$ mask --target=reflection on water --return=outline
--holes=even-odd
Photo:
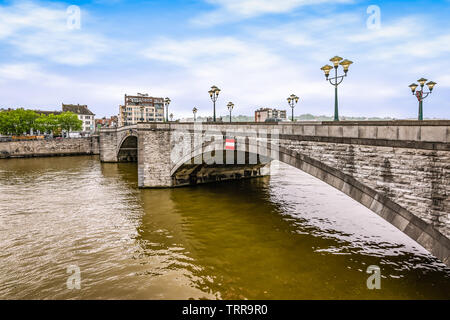
[[[450,298],[450,271],[409,238],[361,205],[321,182],[293,168],[282,165],[279,173],[271,177],[165,190],[137,189],[137,169],[135,164],[99,164],[97,157],[55,158],[1,160],[0,166],[0,298],[39,299],[132,299],[186,299],[190,298],[249,299],[281,299]],[[382,275],[381,290],[367,290],[368,265],[380,265]],[[78,265],[81,271],[81,290],[69,290],[66,285],[68,265]]]

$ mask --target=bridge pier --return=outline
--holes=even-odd
[[[100,157],[101,162],[118,162],[118,158],[117,141],[118,136],[116,131],[111,130],[107,132],[102,132],[99,137],[99,141]]]
[[[170,131],[158,130],[147,128],[139,131],[138,140],[138,185],[142,188],[164,188],[173,186],[171,174],[171,136]]]

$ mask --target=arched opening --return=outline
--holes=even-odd
[[[137,162],[137,157],[138,151],[137,153],[138,148],[137,147],[137,137],[135,136],[127,136],[123,141],[119,149],[119,150],[117,158],[118,158],[118,162]]]
[[[207,155],[212,159],[205,159],[203,154],[195,157],[177,167],[172,174],[173,186],[193,185],[214,182],[264,176],[269,173],[267,167],[272,159],[264,157],[260,157],[256,154],[242,151],[216,150]],[[215,162],[213,159],[220,160]]]

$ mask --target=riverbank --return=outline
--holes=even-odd
[[[19,141],[0,142],[0,159],[15,158],[40,157],[68,156],[81,155],[99,155],[99,136],[93,136],[91,137],[81,138],[59,139],[41,140]]]

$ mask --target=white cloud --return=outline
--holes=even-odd
[[[410,39],[392,46],[390,46],[389,50],[380,50],[378,57],[382,59],[405,58],[414,59],[417,61],[421,59],[433,59],[445,55],[444,59],[447,60],[450,52],[450,46],[446,44],[450,43],[450,34],[439,35],[432,37],[425,37],[418,39]]]
[[[354,0],[279,0],[275,1],[271,0],[205,0],[209,3],[218,7],[218,9],[206,13],[194,18],[192,22],[198,25],[212,25],[249,18],[251,18],[266,14],[275,14],[286,13],[300,7],[324,4],[335,4],[350,3]]]
[[[278,57],[272,54],[262,46],[247,43],[236,39],[232,37],[210,37],[208,38],[198,38],[181,41],[170,39],[162,39],[155,41],[155,45],[148,48],[143,51],[144,56],[148,58],[173,63],[184,66],[193,66],[195,62],[197,68],[199,64],[204,66],[211,65],[221,67],[228,61],[239,62],[242,68],[261,67],[261,64],[267,65],[275,63]]]
[[[349,42],[355,43],[370,42],[382,40],[386,41],[393,40],[402,40],[414,38],[417,38],[417,33],[423,32],[418,22],[421,20],[417,17],[406,17],[398,20],[390,24],[386,23],[382,24],[379,29],[370,29],[366,28],[357,33],[352,33],[346,37]]]
[[[450,88],[450,75],[439,75],[435,80],[436,83],[437,81],[437,85],[436,87],[439,91],[439,87],[441,87]]]
[[[41,83],[45,82],[47,86],[63,87],[71,84],[68,78],[55,74],[50,74],[44,71],[38,64],[32,63],[16,63],[14,64],[10,64],[0,65],[0,82],[6,83],[13,82],[23,83],[24,82],[37,83]]]
[[[15,2],[9,6],[0,6],[0,42],[13,47],[13,52],[17,54],[41,57],[45,59],[59,63],[71,65],[83,65],[94,63],[103,53],[107,52],[108,46],[107,40],[103,37],[99,35],[89,33],[82,28],[81,30],[72,30],[67,27],[67,17],[66,8],[60,5],[56,5],[49,7],[40,6],[31,2]],[[82,10],[82,17],[88,13]]]

